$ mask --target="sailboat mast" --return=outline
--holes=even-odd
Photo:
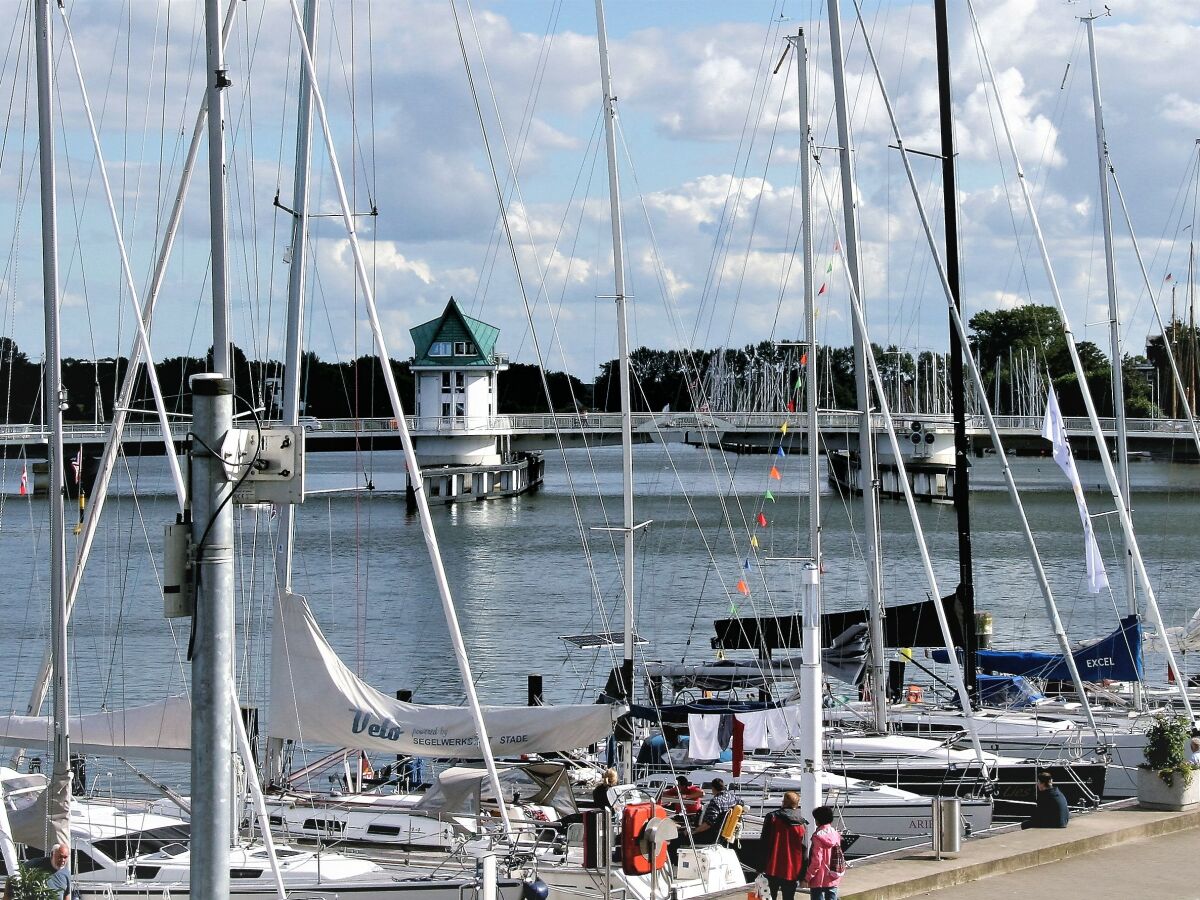
[[[612,94],[603,0],[596,0],[596,12],[609,186],[619,364],[622,448],[622,476],[624,556],[624,622],[622,682],[626,701],[634,699],[634,672],[635,610],[634,605],[635,571],[634,541],[636,528],[634,520],[631,389],[626,295],[623,259],[623,240],[616,140],[616,99]],[[630,774],[632,766],[632,746],[623,766]]]
[[[208,152],[210,228],[211,232],[211,261],[213,332],[213,371],[232,377],[231,362],[227,260],[227,232],[225,190],[224,102],[223,90],[231,84],[224,61],[224,43],[221,34],[219,0],[205,0]]]
[[[43,301],[45,342],[43,397],[45,422],[49,425],[48,463],[50,480],[48,488],[50,558],[51,652],[53,667],[53,770],[48,797],[49,826],[56,842],[69,846],[71,785],[68,694],[64,484],[63,413],[65,402],[62,385],[57,270],[57,225],[53,95],[54,91],[51,56],[50,0],[38,0],[35,10],[36,78],[38,95]]]
[[[1094,35],[1094,22],[1097,16],[1083,17],[1087,32],[1099,175],[1100,212],[1103,229],[1109,321],[1113,402],[1116,422],[1116,448],[1118,480],[1122,494],[1129,501],[1130,495],[1129,460],[1123,373],[1123,365],[1117,297],[1115,257],[1112,231],[1109,174],[1111,168],[1104,126],[1099,77]],[[1126,540],[1124,546],[1124,565],[1127,608],[1132,615],[1138,613],[1138,599],[1131,551]],[[1139,683],[1134,689],[1140,707],[1141,693]]]
[[[283,424],[293,426],[299,424],[305,279],[308,245],[308,209],[312,140],[312,88],[306,68],[301,64],[298,85],[297,127],[292,205],[292,222],[286,320],[285,349],[281,415]],[[279,512],[276,558],[276,567],[279,591],[284,594],[291,590],[294,520],[294,505],[284,503]],[[306,0],[304,8],[304,38],[311,52],[315,45],[318,18],[317,0]]]
[[[802,659],[800,686],[802,707],[801,750],[803,765],[801,780],[801,807],[803,816],[811,822],[813,809],[823,803],[820,776],[823,768],[821,634],[821,530],[817,386],[818,382],[811,185],[811,130],[808,100],[807,48],[803,29],[799,29],[796,38],[800,131],[801,223],[804,285],[806,375],[805,394],[808,453],[809,531],[809,559],[803,571]]]
[[[966,410],[963,347],[951,315],[949,354],[949,374],[951,390],[951,409],[954,427],[955,469],[953,500],[956,520],[959,573],[954,609],[961,631],[965,665],[964,675],[968,690],[974,696],[976,687],[976,666],[975,601],[969,491],[969,445],[966,430]],[[941,140],[945,257],[946,274],[955,310],[962,314],[957,217],[956,167],[950,62],[947,0],[935,0],[934,4]]]
[[[302,340],[304,316],[304,299],[308,244],[308,209],[312,140],[312,88],[307,68],[301,63],[298,85],[297,129],[291,213],[293,217],[290,246],[290,262],[288,285],[281,415],[283,424],[293,426],[299,424],[302,369]],[[275,557],[277,595],[281,604],[291,592],[294,551],[295,509],[293,504],[280,504]],[[277,783],[282,777],[282,740],[270,736],[267,740],[264,781]],[[317,0],[305,0],[303,16],[303,37],[311,53],[315,45],[318,18]]]
[[[853,333],[857,403],[861,413],[859,432],[859,475],[862,488],[864,520],[866,529],[864,552],[866,564],[870,614],[869,635],[870,658],[869,665],[874,726],[881,731],[887,728],[886,671],[883,634],[883,607],[879,537],[878,479],[874,448],[871,411],[872,407],[867,355],[872,352],[868,337],[856,318]],[[848,273],[855,296],[862,297],[858,241],[856,186],[851,155],[852,140],[845,83],[843,49],[839,0],[828,0],[829,30],[841,177],[841,186]]]

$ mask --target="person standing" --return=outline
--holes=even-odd
[[[804,880],[809,887],[811,900],[837,900],[838,890],[842,874],[837,863],[842,857],[841,850],[841,836],[833,826],[834,812],[832,808],[827,806],[821,806],[812,810],[816,828],[811,838],[809,859],[805,872]]]
[[[727,790],[724,780],[720,778],[714,778],[711,784],[713,795],[705,807],[700,822],[694,833],[696,843],[710,844],[715,843],[720,834],[721,827],[728,813],[736,806],[741,805],[741,800],[736,794]]]
[[[798,884],[805,872],[805,850],[804,843],[806,821],[799,812],[800,797],[798,793],[790,791],[784,794],[781,807],[768,815],[764,820],[762,832],[762,841],[765,852],[765,859],[763,871],[767,878],[773,900],[782,894],[782,900],[794,900]]]
[[[1200,736],[1192,736],[1190,743],[1190,751],[1188,759],[1189,764],[1194,768],[1200,768]]]
[[[51,873],[45,883],[47,888],[53,891],[53,896],[62,900],[72,900],[72,880],[68,864],[70,855],[68,848],[62,844],[55,844],[52,848],[49,856],[30,862],[28,868],[37,869]],[[12,884],[6,884],[3,897],[7,900],[12,896]]]
[[[1052,776],[1049,771],[1038,772],[1036,806],[1033,815],[1021,823],[1022,830],[1033,828],[1065,828],[1069,821],[1070,815],[1066,798],[1053,783]]]

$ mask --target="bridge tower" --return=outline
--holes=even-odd
[[[427,496],[435,503],[519,494],[541,481],[542,459],[541,453],[510,453],[508,428],[498,415],[497,376],[508,368],[507,357],[495,351],[499,328],[464,314],[452,296],[441,315],[410,330],[415,352],[411,368],[414,379],[415,448],[423,471]]]
[[[452,297],[441,315],[410,330],[414,345],[414,358],[411,368],[415,383],[415,415],[419,421],[416,431],[439,433],[417,438],[417,449],[422,465],[489,465],[501,462],[502,452],[496,430],[498,374],[507,369],[507,359],[494,351],[500,329],[465,315]]]

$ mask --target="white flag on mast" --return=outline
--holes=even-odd
[[[1088,510],[1081,483],[1067,436],[1065,426],[1053,387],[1049,391],[1042,433],[1042,437],[1050,441],[1054,460],[1067,477],[1075,496],[1084,531],[1085,543],[1085,557],[1089,592],[1098,593],[1107,588],[1109,583]]]

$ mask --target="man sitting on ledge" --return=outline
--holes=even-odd
[[[1069,821],[1070,815],[1066,798],[1058,788],[1053,785],[1052,777],[1050,771],[1042,771],[1038,773],[1036,807],[1032,816],[1021,823],[1021,829],[1036,828],[1065,828]]]

